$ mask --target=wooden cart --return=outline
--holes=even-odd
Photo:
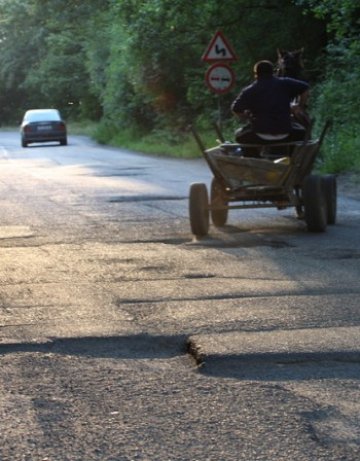
[[[191,230],[194,235],[199,237],[207,235],[209,230],[210,218],[215,226],[220,227],[226,225],[229,209],[270,208],[282,209],[294,207],[299,218],[305,220],[308,230],[312,232],[324,232],[328,224],[334,224],[336,220],[337,197],[336,176],[312,174],[314,163],[329,125],[329,122],[324,127],[319,139],[292,143],[273,143],[265,145],[244,145],[219,141],[218,145],[206,150],[194,128],[193,133],[213,176],[209,195],[206,185],[202,183],[191,183],[189,197],[189,210]],[[244,149],[253,148],[258,152],[256,158],[243,156]]]

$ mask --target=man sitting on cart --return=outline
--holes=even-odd
[[[285,143],[304,140],[306,135],[305,127],[294,120],[293,114],[304,110],[309,94],[309,86],[306,82],[290,78],[275,76],[273,72],[274,66],[270,61],[263,60],[256,63],[254,67],[255,81],[243,89],[232,104],[231,109],[241,120],[249,123],[245,126],[237,130],[235,134],[238,144],[258,144]],[[259,149],[246,148],[243,155],[254,156],[258,155]],[[297,104],[292,103],[296,98]]]

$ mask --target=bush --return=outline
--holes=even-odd
[[[340,173],[350,171],[356,171],[360,172],[360,135],[352,130],[344,129],[339,129],[338,132],[332,131],[324,144],[322,160],[320,168],[323,172]]]
[[[330,118],[333,122],[332,132],[325,138],[324,149],[323,168],[329,172],[339,172],[358,169],[360,164],[360,114],[359,110],[360,104],[360,47],[359,43],[353,43],[347,47],[345,41],[340,45],[329,47],[329,63],[326,80],[317,86],[313,113],[319,124],[323,124],[326,119]]]

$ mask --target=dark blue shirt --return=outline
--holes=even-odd
[[[250,85],[244,88],[232,104],[231,109],[236,113],[241,113],[246,110],[251,112],[252,116],[251,121],[253,130],[258,133],[280,134],[289,133],[291,129],[290,104],[292,100],[303,93],[310,87],[306,82],[289,78],[272,76],[259,78]]]

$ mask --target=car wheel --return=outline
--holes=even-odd
[[[60,145],[67,145],[67,138],[60,140]]]
[[[27,143],[23,138],[21,141],[21,146],[24,148],[26,148],[28,144]]]

